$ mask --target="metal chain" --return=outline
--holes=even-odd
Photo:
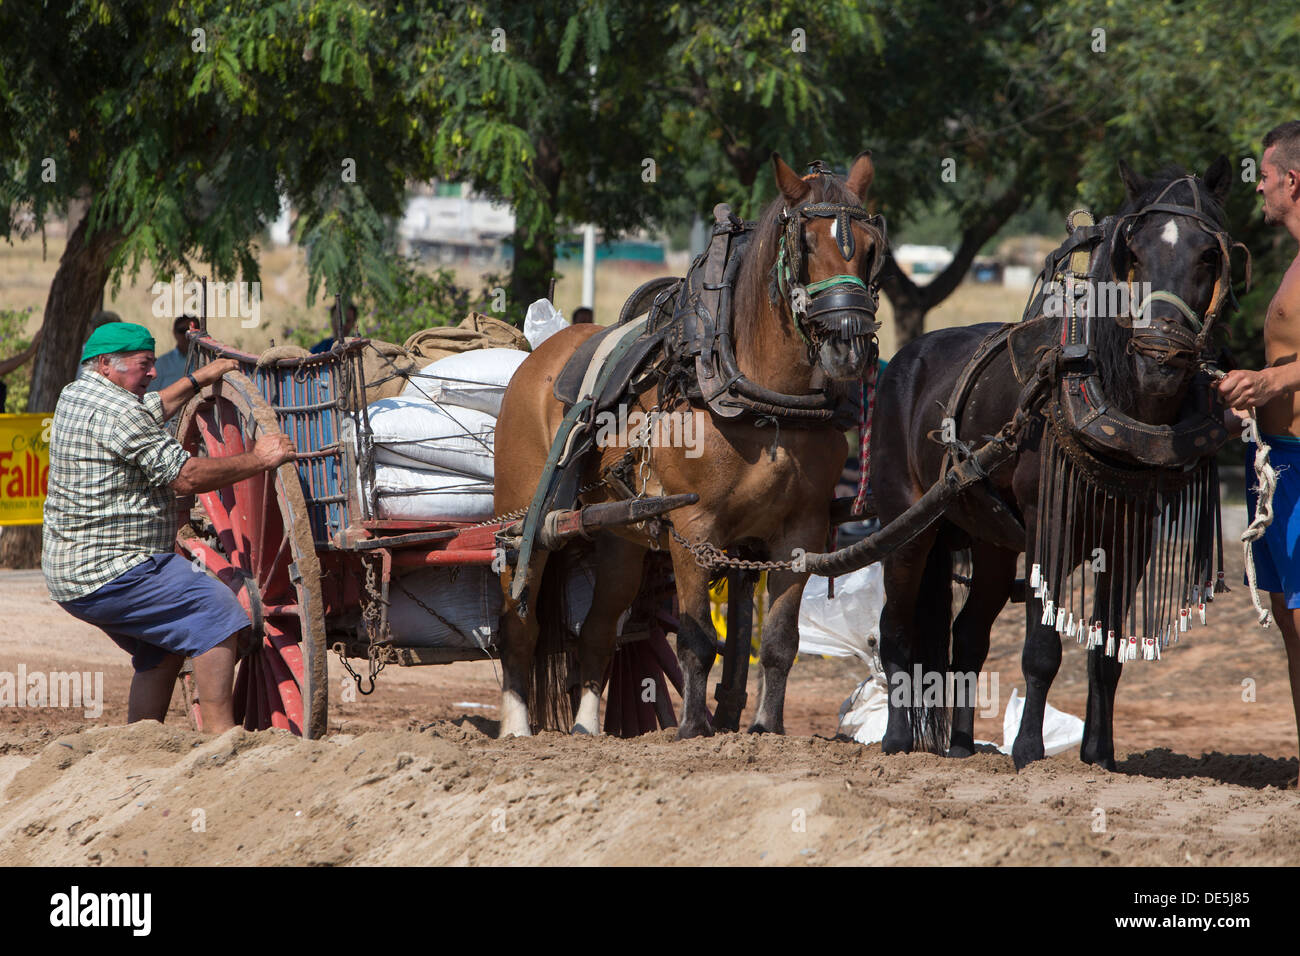
[[[489,526],[519,519],[526,516],[530,506],[526,506],[504,514],[497,515],[473,525],[469,525],[459,530],[465,531]],[[578,497],[607,483],[606,479],[602,478],[585,485],[575,493]]]
[[[652,430],[657,423],[661,414],[659,405],[655,404],[647,414],[646,420],[635,438],[637,446],[640,450],[640,461],[637,468],[637,480],[640,486],[637,494],[638,498],[644,497],[649,479],[648,473],[650,465],[650,440],[652,436]],[[631,436],[628,443],[631,444]]]
[[[362,620],[369,637],[367,652],[369,663],[369,690],[365,689],[362,684],[363,678],[351,666],[345,653],[345,647],[342,642],[336,643],[334,649],[343,665],[354,680],[360,693],[364,696],[372,694],[375,689],[377,676],[386,666],[386,662],[380,659],[380,648],[392,643],[380,633],[379,606],[383,599],[378,590],[374,562],[363,558],[365,570],[365,588],[369,598],[362,612]]]
[[[794,561],[763,561],[734,558],[707,541],[696,544],[692,544],[670,525],[668,530],[675,541],[689,552],[700,566],[708,570],[718,567],[758,571],[793,570]]]

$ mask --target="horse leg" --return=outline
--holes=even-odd
[[[572,732],[576,734],[599,734],[599,705],[606,674],[616,643],[618,619],[631,605],[636,598],[641,582],[645,548],[610,533],[597,536],[595,548],[596,573],[592,605],[581,626],[578,640],[581,687],[581,697]]]
[[[528,710],[528,686],[540,628],[536,611],[540,586],[548,554],[544,551],[534,552],[530,562],[530,583],[527,614],[522,620],[517,612],[518,603],[510,599],[510,588],[516,569],[510,568],[502,575],[503,605],[500,630],[502,677],[501,722],[498,737],[503,738],[510,736],[532,736]]]
[[[953,669],[958,687],[963,689],[963,695],[954,702],[951,733],[948,755],[952,757],[968,757],[974,753],[974,696],[978,676],[982,669],[988,653],[991,627],[1008,600],[1015,580],[1018,554],[975,539],[972,543],[972,578],[968,597],[953,626]]]
[[[1116,656],[1105,656],[1105,645],[1089,649],[1087,667],[1089,683],[1083,740],[1079,756],[1083,762],[1111,771],[1115,770],[1113,730],[1114,700],[1123,665]],[[1109,596],[1104,590],[1098,597],[1095,608],[1095,619],[1106,622],[1106,628],[1114,630],[1117,636],[1123,633],[1123,620],[1112,620]]]
[[[683,714],[678,729],[678,739],[687,739],[698,736],[711,736],[713,732],[709,722],[706,702],[708,673],[716,656],[716,633],[712,625],[709,595],[709,572],[699,566],[692,555],[674,541],[671,546],[678,603],[677,652],[683,675]]]
[[[937,531],[931,529],[883,558],[883,578],[886,598],[880,625],[880,654],[889,693],[888,702],[888,723],[882,743],[882,751],[887,754],[912,752],[914,739],[910,707],[913,695],[909,692],[902,701],[895,693],[896,688],[905,687],[913,680],[910,670],[917,638],[917,604],[921,591],[927,559],[937,537]]]
[[[749,729],[750,733],[770,733],[784,734],[783,711],[788,675],[796,656],[798,645],[798,616],[803,590],[809,574],[790,571],[770,571],[768,577],[770,604],[765,618],[760,649],[760,661],[762,668],[762,690],[754,720]]]
[[[1061,638],[1054,626],[1042,624],[1043,601],[1031,592],[1026,599],[1026,639],[1022,654],[1022,669],[1026,682],[1026,693],[1019,730],[1012,748],[1012,757],[1018,771],[1030,763],[1044,758],[1045,752],[1042,736],[1042,728],[1047,694],[1060,666],[1062,655]],[[1028,554],[1032,554],[1036,531],[1036,521],[1032,513],[1026,522],[1027,540],[1029,544]],[[1074,563],[1070,562],[1063,579],[1073,570]]]

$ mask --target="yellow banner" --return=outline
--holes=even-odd
[[[52,412],[26,414],[0,414],[0,525],[40,525],[43,519],[43,504],[47,491],[49,464],[49,428],[53,418]]]

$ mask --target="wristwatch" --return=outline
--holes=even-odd
[[[186,373],[186,376],[192,385],[195,392],[196,393],[201,390],[200,384],[192,373]]]

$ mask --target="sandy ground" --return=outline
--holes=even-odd
[[[374,696],[339,700],[345,674],[332,662],[332,735],[309,743],[279,732],[204,737],[189,730],[176,700],[168,724],[123,725],[130,672],[125,656],[100,633],[73,620],[47,598],[38,572],[2,572],[0,576],[0,673],[90,669],[104,674],[104,713],[92,720],[81,709],[0,707],[0,864],[692,864],[1292,864],[1300,853],[1295,729],[1279,632],[1257,628],[1244,586],[1219,597],[1206,628],[1195,628],[1157,662],[1126,665],[1117,700],[1118,774],[1098,771],[1066,752],[1016,774],[1009,757],[989,752],[961,762],[927,755],[884,757],[877,748],[835,738],[839,706],[866,672],[859,663],[802,657],[791,674],[786,738],[730,735],[678,743],[668,731],[630,741],[545,734],[530,740],[496,741],[497,672],[490,662],[384,671]],[[977,736],[1001,742],[1001,713],[1013,687],[1024,689],[1019,666],[1024,607],[1011,605],[996,624],[987,670],[998,675],[999,716],[977,723]],[[1071,642],[1050,699],[1056,708],[1082,715],[1086,685],[1084,652]],[[1240,556],[1229,555],[1229,581],[1240,580]]]

